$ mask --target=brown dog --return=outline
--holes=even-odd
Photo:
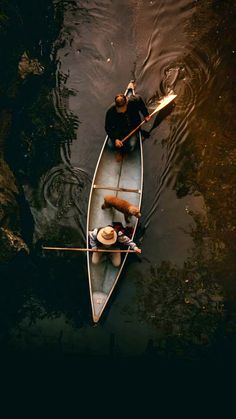
[[[129,202],[127,201],[111,195],[106,195],[104,198],[104,202],[101,208],[104,209],[113,207],[124,214],[125,220],[128,224],[130,218],[133,214],[136,218],[140,218],[141,214],[139,208],[133,205]]]

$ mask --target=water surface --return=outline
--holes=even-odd
[[[105,137],[104,120],[106,110],[118,92],[124,91],[130,79],[136,79],[137,89],[151,110],[160,97],[172,91],[178,95],[174,105],[144,127],[151,134],[144,142],[144,192],[138,240],[142,248],[142,257],[131,256],[102,320],[96,327],[92,326],[85,256],[76,254],[70,256],[62,254],[35,256],[36,278],[20,310],[21,315],[10,331],[12,345],[22,349],[40,348],[46,351],[93,356],[140,356],[147,355],[191,359],[218,356],[214,348],[224,347],[222,342],[234,332],[235,279],[235,223],[234,208],[235,162],[233,71],[235,60],[235,1],[221,2],[212,0],[204,2],[190,0],[146,1],[84,1],[65,2],[63,12],[63,24],[55,46],[55,86],[53,90],[53,101],[58,121],[65,126],[66,138],[60,140],[59,155],[40,176],[34,186],[26,181],[24,187],[35,221],[34,242],[39,245],[43,242],[68,245],[84,245],[87,206],[90,184],[98,156]],[[45,158],[45,150],[36,150],[37,168]]]

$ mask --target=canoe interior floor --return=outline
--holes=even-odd
[[[140,158],[139,148],[129,155],[121,162],[116,162],[114,151],[105,148],[99,167],[95,181],[95,185],[101,185],[111,187],[138,189],[140,188],[141,181],[140,164]],[[105,195],[114,195],[131,202],[134,206],[139,206],[140,197],[140,193],[107,190],[105,189],[95,189],[94,188],[90,206],[90,217],[91,223],[88,230],[92,230],[93,228],[103,226],[109,224],[113,221],[117,221],[121,222],[125,225],[124,217],[122,213],[113,209],[102,210],[101,207],[103,203]],[[136,219],[132,216],[131,222],[135,223]],[[106,170],[104,170],[104,165],[106,165]]]
[[[134,151],[126,156],[120,163],[116,161],[115,152],[106,146],[103,152],[95,179],[93,184],[117,188],[134,189],[139,191],[142,187],[142,173],[140,151],[139,144]],[[112,195],[117,196],[130,202],[134,205],[139,207],[141,196],[139,192],[132,192],[112,190],[101,189],[93,189],[90,205],[89,231],[97,227],[102,227],[112,223],[114,221],[121,222],[125,227],[126,223],[123,214],[113,208],[102,210],[101,206],[103,205],[105,195]],[[108,296],[118,277],[122,267],[116,268],[110,262],[106,263],[109,256],[104,254],[102,263],[96,265],[90,264],[90,274],[93,297],[94,310],[98,315],[104,305],[104,298]],[[130,217],[130,225],[136,226],[137,220],[135,217]],[[93,257],[90,253],[89,258]],[[122,255],[123,259],[127,256]]]

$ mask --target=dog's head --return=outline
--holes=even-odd
[[[141,216],[141,212],[140,214],[139,208],[132,206],[130,208],[130,213],[137,218],[140,218]]]

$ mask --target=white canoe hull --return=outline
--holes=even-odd
[[[143,182],[143,164],[142,141],[141,134],[139,134],[139,140],[135,150],[131,152],[120,162],[116,162],[116,152],[110,149],[107,144],[108,138],[106,138],[96,167],[94,177],[92,182],[88,208],[87,229],[87,247],[89,247],[88,233],[95,228],[105,226],[110,224],[114,221],[121,222],[125,227],[126,225],[123,214],[115,209],[101,209],[105,195],[113,195],[130,202],[134,205],[140,208],[141,206]],[[90,294],[92,309],[93,321],[97,322],[101,316],[119,278],[128,254],[122,254],[122,262],[119,268],[114,267],[109,259],[105,256],[103,261],[97,265],[92,264],[91,260],[92,256],[92,252],[87,252],[88,273],[89,281]],[[133,215],[130,221],[134,229],[133,234],[134,236],[138,221]],[[124,191],[119,189],[130,189],[135,191]]]

